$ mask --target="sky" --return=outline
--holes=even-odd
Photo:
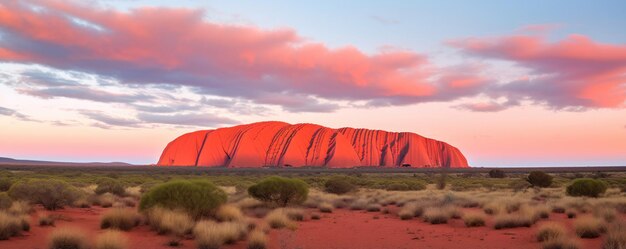
[[[460,149],[474,167],[626,165],[626,31],[625,1],[617,1],[221,1],[145,1],[141,0],[31,1],[0,1],[0,157],[78,162],[121,161],[139,164],[154,164],[168,142],[187,132],[269,120],[276,120],[292,123],[314,123],[334,128],[351,127],[411,132],[446,142]]]

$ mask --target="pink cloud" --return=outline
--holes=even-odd
[[[600,43],[582,35],[571,35],[561,40],[553,42],[549,41],[543,36],[527,35],[514,35],[494,38],[473,38],[451,42],[452,45],[459,48],[466,53],[487,58],[500,59],[514,62],[521,66],[532,70],[538,77],[534,80],[521,80],[500,86],[493,86],[489,90],[491,94],[507,96],[511,98],[526,98],[547,104],[556,108],[610,108],[623,107],[626,99],[626,45],[616,45]]]
[[[135,83],[164,83],[196,86],[209,93],[254,99],[276,93],[308,95],[337,100],[365,100],[382,103],[411,103],[452,99],[465,94],[460,89],[472,90],[481,86],[475,79],[455,79],[454,83],[434,81],[430,79],[439,72],[429,62],[427,56],[407,51],[385,51],[371,55],[351,46],[332,49],[321,43],[306,42],[292,29],[268,30],[250,26],[243,26],[214,23],[204,20],[202,11],[197,9],[141,8],[125,12],[76,4],[70,1],[44,1],[21,2],[11,1],[0,4],[0,30],[7,35],[0,42],[0,60],[27,63],[36,63],[62,69],[70,69],[115,77],[124,82]],[[28,5],[41,7],[36,11]]]

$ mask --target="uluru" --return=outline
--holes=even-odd
[[[163,152],[156,166],[238,167],[312,167],[345,168],[369,166],[374,167],[401,167],[424,168],[432,167],[459,168],[469,167],[466,159],[459,149],[446,143],[408,132],[390,132],[379,130],[344,128],[334,129],[314,124],[289,124],[284,122],[268,121],[215,129],[197,131],[184,134],[169,143]]]

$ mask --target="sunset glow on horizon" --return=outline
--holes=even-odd
[[[313,123],[334,128],[349,127],[412,132],[448,143],[460,149],[473,167],[503,166],[577,166],[626,165],[626,32],[625,3],[620,1],[593,3],[570,1],[504,3],[485,0],[473,5],[459,1],[397,2],[384,5],[362,1],[293,3],[184,2],[175,6],[169,1],[101,1],[10,0],[0,4],[0,157],[53,161],[155,163],[168,142],[187,132],[271,120],[292,123]]]

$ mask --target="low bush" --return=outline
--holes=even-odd
[[[248,242],[247,249],[265,249],[268,247],[268,243],[266,234],[262,231],[255,229],[248,236]]]
[[[99,195],[106,193],[109,193],[114,194],[119,196],[123,196],[125,193],[125,188],[124,186],[119,180],[111,178],[102,178],[98,180],[96,190],[95,188],[94,192]]]
[[[114,208],[101,215],[100,226],[101,229],[109,229],[109,228],[122,230],[123,231],[127,231],[137,226],[141,223],[141,216],[135,211],[131,209],[119,208]]]
[[[561,225],[557,223],[551,222],[549,223],[545,223],[538,227],[537,232],[537,240],[540,242],[551,240],[558,239],[565,236],[566,234],[566,229]]]
[[[297,179],[293,179],[275,176],[271,176],[262,180],[258,183],[249,187],[248,190],[249,195],[261,201],[274,204],[282,207],[292,204],[302,204],[307,199],[308,193],[308,186],[304,181]]]
[[[0,210],[4,210],[10,208],[13,202],[13,201],[9,196],[7,193],[3,192],[1,193],[0,194]]]
[[[486,218],[484,214],[474,212],[472,213],[468,213],[464,214],[462,218],[466,227],[474,227],[485,226],[485,222]]]
[[[552,183],[553,177],[550,175],[542,171],[532,171],[527,177],[526,179],[528,183],[535,187],[549,187]]]
[[[182,209],[197,219],[203,216],[211,216],[219,206],[226,202],[227,197],[224,191],[207,181],[201,180],[193,180],[189,181],[183,180],[178,180],[162,184],[153,188],[143,196],[140,202],[139,209],[142,211],[158,206],[171,209]]]
[[[8,191],[13,184],[13,183],[14,182],[9,179],[4,177],[0,177],[0,192],[4,192]]]
[[[216,213],[216,218],[220,221],[237,221],[241,220],[245,217],[244,216],[240,208],[234,205],[226,204],[219,207]]]
[[[597,218],[591,217],[584,217],[578,219],[574,221],[574,228],[577,235],[582,238],[595,238],[599,236],[606,231],[606,225],[603,220]]]
[[[566,187],[566,193],[571,196],[580,196],[597,197],[603,193],[607,190],[608,186],[605,182],[600,180],[588,178],[578,179],[574,180],[571,184]]]
[[[47,210],[54,210],[73,203],[80,195],[79,191],[64,181],[53,180],[34,179],[36,180],[22,181],[13,184],[8,193],[14,199],[28,200],[30,202],[43,205]]]
[[[128,240],[125,235],[118,231],[112,230],[107,230],[107,231],[98,236],[96,240],[94,249],[124,249],[128,248]]]
[[[351,183],[346,177],[333,177],[325,182],[324,186],[324,190],[329,193],[338,194],[344,194],[354,190],[357,187]]]
[[[493,169],[489,171],[488,174],[490,178],[504,178],[506,176],[504,171],[499,169]]]
[[[49,249],[89,249],[87,238],[83,231],[79,229],[66,227],[55,229],[49,236]]]

